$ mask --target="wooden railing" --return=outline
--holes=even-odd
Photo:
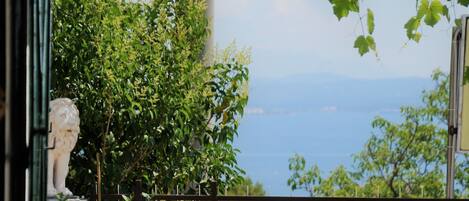
[[[418,201],[445,201],[448,199],[417,198],[371,198],[349,197],[304,197],[282,196],[221,196],[217,194],[218,190],[213,186],[211,190],[211,195],[149,195],[149,197],[145,198],[142,193],[142,186],[141,181],[137,181],[132,189],[132,193],[131,193],[133,201],[145,201],[149,200],[154,201],[318,201],[322,200],[327,201],[348,201],[352,200],[369,201],[377,200],[384,201],[409,200]],[[101,201],[125,201],[123,196],[130,197],[130,194],[102,194],[101,197]],[[89,196],[89,201],[98,201],[97,194],[93,193]]]

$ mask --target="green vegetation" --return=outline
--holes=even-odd
[[[321,175],[319,169],[315,166],[309,170],[305,170],[303,157],[296,155],[290,159],[290,169],[293,173],[288,183],[292,190],[305,189],[312,195],[321,196],[396,197],[426,197],[439,198],[444,197],[446,156],[448,103],[448,76],[437,70],[432,76],[437,85],[433,90],[424,92],[422,98],[423,106],[419,107],[403,106],[401,110],[402,122],[392,122],[381,117],[377,117],[372,121],[372,126],[376,131],[365,145],[363,151],[354,155],[354,169],[348,172],[342,165],[334,170],[325,179]],[[415,0],[415,6],[416,14],[409,19],[403,26],[408,40],[405,45],[410,41],[419,42],[422,35],[421,30],[424,25],[432,27],[441,22],[442,17],[450,24],[462,26],[455,11],[457,5],[469,7],[469,0]],[[351,13],[356,13],[361,23],[362,34],[357,37],[354,46],[362,57],[371,50],[377,55],[376,45],[373,38],[375,26],[373,11],[368,7],[365,15],[361,0],[330,0],[333,10],[339,21]],[[459,157],[456,169],[456,197],[469,197],[469,156],[465,154]],[[294,166],[298,163],[304,164],[300,166]],[[365,16],[367,32],[365,32]],[[465,75],[465,80],[469,77]]]
[[[402,122],[393,122],[379,116],[374,119],[371,124],[374,129],[373,133],[366,143],[362,151],[354,155],[354,167],[348,171],[344,166],[340,166],[324,177],[317,166],[306,169],[305,160],[302,156],[296,155],[291,158],[289,168],[292,173],[288,183],[292,190],[305,190],[312,196],[336,196],[359,197],[418,197],[441,198],[445,196],[445,178],[447,134],[448,98],[449,80],[446,74],[436,69],[432,77],[436,84],[434,89],[423,92],[422,97],[423,106],[405,106],[401,107]],[[469,157],[465,154],[457,166],[456,174],[456,197],[467,197],[467,190],[469,186]]]
[[[98,178],[102,177],[104,192],[115,192],[119,184],[122,192],[129,192],[136,179],[142,179],[146,191],[157,185],[159,193],[174,193],[178,187],[182,192],[194,191],[194,182],[200,184],[204,193],[209,192],[210,182],[217,182],[220,190],[231,186],[242,180],[243,171],[237,165],[236,156],[237,150],[232,147],[233,138],[237,134],[238,122],[247,103],[248,59],[246,52],[236,52],[234,48],[229,48],[212,61],[203,61],[205,42],[210,31],[205,14],[205,0],[176,1],[166,0],[155,0],[150,3],[135,3],[118,0],[54,0],[53,5],[53,20],[52,97],[76,98],[81,120],[81,132],[71,160],[71,168],[67,185],[77,194],[86,194]],[[101,175],[97,174],[99,168]]]
[[[254,183],[253,182],[250,177],[244,177],[242,181],[236,185],[228,189],[228,190],[225,195],[234,196],[243,196],[247,195],[252,196],[263,196],[267,195],[262,184],[258,182]]]
[[[415,0],[415,6],[416,14],[409,19],[403,26],[407,37],[409,41],[419,42],[422,36],[421,29],[423,24],[433,28],[436,24],[440,23],[443,17],[449,23],[454,22],[455,25],[461,25],[460,21],[456,15],[455,6],[459,5],[465,7],[469,7],[469,1],[465,0]],[[355,0],[329,0],[332,6],[333,12],[339,21],[344,18],[349,17],[349,14],[356,13],[361,23],[361,35],[357,36],[354,44],[354,48],[357,48],[360,55],[363,55],[371,51],[377,55],[377,50],[373,35],[375,27],[373,11],[369,8],[365,8],[359,3],[363,3],[363,1]],[[366,16],[366,22],[367,32],[366,32],[364,20]]]

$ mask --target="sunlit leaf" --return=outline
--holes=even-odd
[[[440,19],[444,9],[442,4],[440,0],[432,0],[430,6],[427,10],[426,14],[425,15],[425,20],[424,18],[425,24],[426,24],[433,27]]]
[[[362,36],[357,37],[354,43],[354,48],[357,48],[359,53],[361,56],[369,52],[369,45],[367,39],[366,40],[365,36],[361,35]]]
[[[374,15],[371,9],[368,9],[367,12],[367,22],[368,32],[369,34],[373,34],[375,26],[374,19]]]

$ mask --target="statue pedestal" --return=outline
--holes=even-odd
[[[69,201],[88,201],[88,200],[82,197],[81,198],[78,196],[68,196],[61,198],[53,197],[49,197],[48,196],[47,201],[64,201],[62,200]]]

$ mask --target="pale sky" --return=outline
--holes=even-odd
[[[245,115],[240,124],[239,135],[234,144],[242,151],[238,156],[239,163],[255,181],[261,181],[270,195],[293,195],[286,183],[290,173],[288,169],[288,158],[295,153],[304,155],[309,165],[318,164],[325,175],[340,164],[350,167],[352,161],[350,156],[360,150],[373,131],[370,122],[377,114],[393,121],[400,121],[399,107],[405,105],[421,105],[420,92],[433,86],[430,80],[430,75],[435,68],[439,67],[445,71],[449,71],[451,36],[451,25],[445,21],[434,28],[425,27],[421,30],[423,34],[420,44],[410,42],[407,47],[403,48],[407,38],[403,27],[409,18],[415,15],[415,0],[361,1],[363,8],[370,7],[375,13],[375,39],[379,53],[379,61],[372,53],[360,58],[357,50],[353,48],[354,40],[361,32],[357,14],[352,12],[350,17],[339,22],[333,14],[332,8],[327,0],[215,0],[215,15],[214,24],[215,42],[222,48],[234,40],[239,47],[252,47],[252,63],[249,67],[250,71],[250,83],[249,100]],[[456,8],[456,15],[469,13],[468,9]],[[303,192],[293,192],[294,195],[307,195]]]
[[[384,1],[363,1],[363,6],[372,8],[375,14],[375,35],[380,61],[372,53],[361,58],[353,47],[354,40],[361,31],[357,13],[351,13],[350,17],[339,22],[332,12],[331,6],[327,0],[215,0],[215,42],[222,47],[234,40],[241,46],[252,47],[253,63],[250,67],[252,77],[281,77],[295,74],[324,73],[330,73],[344,75],[356,78],[375,79],[380,78],[417,77],[428,78],[434,68],[439,67],[445,70],[449,69],[451,26],[446,21],[431,29],[426,27],[422,29],[423,35],[421,42],[417,44],[410,42],[408,46],[403,48],[404,44],[407,40],[403,26],[408,19],[415,14],[415,1],[402,0]],[[456,15],[468,11],[458,7]]]

